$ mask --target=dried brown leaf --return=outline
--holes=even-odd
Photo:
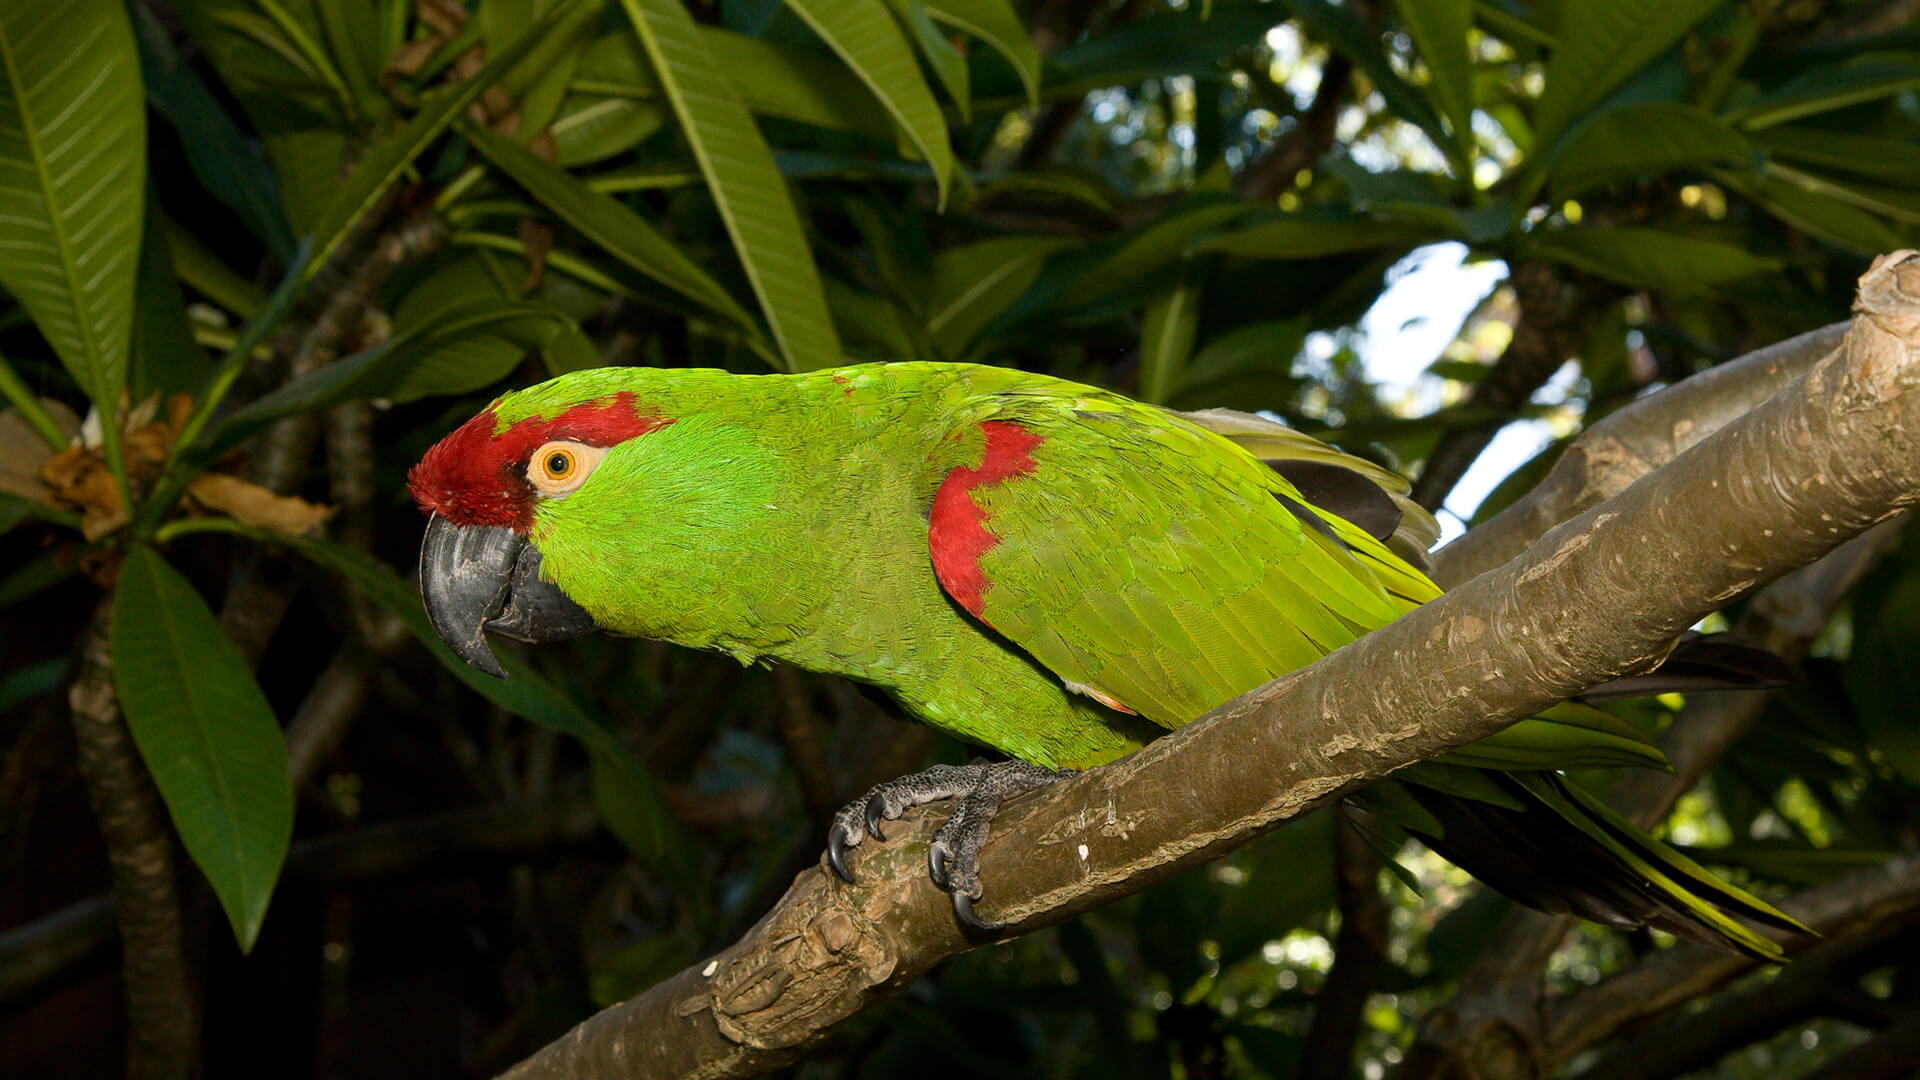
[[[188,487],[188,494],[203,507],[228,514],[240,523],[297,536],[310,534],[333,513],[332,507],[314,504],[296,497],[278,495],[266,488],[227,474],[207,473],[194,480]]]

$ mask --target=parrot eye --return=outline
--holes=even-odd
[[[557,497],[569,494],[581,486],[605,453],[605,449],[572,442],[550,442],[542,446],[531,456],[527,469],[528,479],[537,492],[548,497]]]

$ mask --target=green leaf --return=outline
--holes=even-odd
[[[1187,255],[1196,236],[1259,210],[1255,205],[1238,199],[1202,201],[1175,210],[1130,236],[1123,238],[1090,271],[1066,288],[1062,302],[1070,305],[1084,303],[1112,293]]]
[[[5,69],[0,89],[0,206],[0,283],[18,299],[83,390],[108,415],[117,409],[126,377],[143,207],[146,133],[138,57],[125,9],[118,0],[74,0],[70,3],[13,2],[0,5],[0,60]]]
[[[1757,146],[1775,157],[1807,165],[1899,182],[1907,182],[1920,173],[1920,146],[1911,141],[1874,136],[1856,135],[1799,126],[1774,126],[1752,133],[1750,139]]]
[[[939,205],[944,206],[954,161],[943,118],[910,48],[883,0],[787,0],[787,5],[859,76],[934,170]]]
[[[932,290],[927,305],[927,334],[948,358],[960,358],[976,336],[1034,282],[1048,256],[1074,244],[1069,239],[1032,236],[1018,236],[987,240],[942,251],[934,257]]]
[[[196,290],[213,303],[242,319],[253,319],[266,303],[267,292],[231,269],[193,236],[160,213],[158,207],[149,207],[153,221],[165,229],[167,243],[175,274],[180,282]],[[290,253],[286,263],[292,264],[295,255]]]
[[[1824,197],[1908,224],[1920,223],[1920,197],[1910,188],[1895,188],[1850,181],[1841,181],[1809,171],[1771,161],[1765,171],[1769,177],[1778,179],[1810,193]]]
[[[1671,46],[1722,0],[1616,0],[1608,3],[1575,3],[1562,5],[1557,42],[1545,68],[1545,88],[1534,111],[1535,145],[1549,147],[1578,115]]]
[[[1260,39],[1270,28],[1284,21],[1288,12],[1258,3],[1223,7],[1205,18],[1195,3],[1184,10],[1152,15],[1089,36],[1054,53],[1047,61],[1048,76],[1043,85],[1044,95],[1052,100],[1078,96],[1095,89],[1181,74],[1218,73],[1221,58]]]
[[[732,81],[741,102],[754,114],[784,118],[836,130],[855,132],[888,143],[896,137],[893,120],[851,70],[824,52],[788,47],[705,25],[699,28],[700,38],[721,71],[751,73],[751,77]],[[583,54],[574,87],[579,92],[658,100],[664,93],[637,35],[626,26],[595,41]]]
[[[260,142],[245,134],[191,67],[179,56],[166,32],[144,4],[131,5],[147,98],[157,112],[178,130],[188,166],[203,187],[239,216],[250,232],[281,262],[290,261],[296,241],[286,221],[273,173]]]
[[[1618,228],[1572,228],[1530,237],[1526,246],[1527,254],[1568,264],[1625,285],[1659,291],[1692,292],[1734,279],[1779,270],[1779,261],[1755,256],[1736,244],[1685,236],[1655,228],[1626,227]]]
[[[515,142],[477,125],[464,125],[463,132],[483,154],[548,209],[621,262],[744,328],[756,330],[753,318],[716,281],[636,213],[612,197],[597,192],[581,180],[547,162]]]
[[[1554,194],[1564,199],[1619,179],[1650,177],[1675,168],[1710,163],[1739,163],[1752,153],[1745,139],[1725,123],[1691,104],[1648,103],[1620,107],[1573,131],[1554,149],[1546,170],[1554,179]]]
[[[137,544],[128,549],[115,592],[111,634],[114,680],[127,724],[186,849],[207,878],[228,917],[242,952],[249,951],[256,939],[289,845],[293,819],[293,801],[282,734],[269,704],[247,665],[192,585],[151,548]]]
[[[636,855],[651,865],[674,872],[683,884],[694,881],[685,854],[692,849],[676,819],[668,812],[658,782],[650,776],[614,734],[557,687],[509,653],[498,656],[510,675],[502,680],[479,671],[454,654],[433,630],[416,588],[371,556],[323,541],[277,536],[272,538],[344,577],[368,597],[401,620],[418,641],[457,678],[489,701],[521,717],[578,738],[587,748],[595,764],[596,804],[614,807],[607,821]]]
[[[1871,256],[1907,246],[1904,237],[1877,216],[1836,199],[1773,176],[1762,177],[1756,184],[1750,174],[1716,170],[1710,173],[1724,186],[1747,195],[1780,220],[1814,237],[1865,256]]]
[[[526,61],[500,81],[514,101],[518,119],[517,135],[528,139],[544,130],[558,114],[581,55],[604,10],[604,0],[585,0],[575,5],[566,19],[549,33],[529,55]],[[486,0],[477,11],[483,39],[490,49],[519,39],[539,16],[551,9],[553,0]]]
[[[963,124],[971,122],[971,105],[970,74],[965,55],[934,25],[924,0],[886,0],[887,4],[901,23],[910,30],[922,56],[945,88],[950,99],[954,101]]]
[[[1008,0],[926,0],[926,11],[932,18],[955,28],[987,44],[1002,56],[1015,71],[1025,89],[1029,105],[1038,106],[1041,80],[1041,59],[1030,32]]]
[[[15,668],[0,676],[0,714],[4,714],[23,703],[54,692],[65,683],[70,663],[67,657],[62,656]]]
[[[1150,300],[1144,311],[1140,352],[1140,377],[1141,399],[1163,405],[1183,384],[1197,329],[1202,290],[1196,282],[1184,279]]]
[[[1753,131],[1812,115],[1841,109],[1920,87],[1920,64],[1891,62],[1874,59],[1817,68],[1768,93],[1752,105],[1728,112],[1727,119],[1746,130]]]
[[[46,551],[24,562],[0,577],[0,608],[10,607],[74,576],[78,571],[78,566],[70,551]],[[28,501],[6,494],[5,499],[10,503],[25,503]]]
[[[589,984],[589,994],[597,1006],[604,1009],[636,996],[682,969],[697,956],[698,940],[689,934],[681,933],[645,938],[617,950],[607,956],[593,969]]]
[[[1395,11],[1414,43],[1431,76],[1427,91],[1452,129],[1455,162],[1469,162],[1473,160],[1474,138],[1471,125],[1473,106],[1473,69],[1467,46],[1473,21],[1473,6],[1470,0],[1394,0]]]
[[[574,94],[567,98],[549,129],[554,140],[556,161],[562,168],[592,163],[624,153],[665,127],[669,119],[668,111],[662,104],[622,97],[602,97]]]
[[[502,78],[563,22],[577,0],[562,0],[511,45],[490,50],[490,60],[479,73],[448,90],[429,96],[420,112],[402,127],[375,144],[325,210],[312,231],[315,237],[311,270],[316,273],[365,214],[377,205],[404,171],[489,87]]]
[[[171,256],[169,230],[162,220],[155,219],[143,230],[135,300],[135,324],[138,329],[131,342],[128,383],[134,402],[144,401],[151,392],[197,391],[214,369],[206,353],[193,338]],[[158,208],[150,190],[148,207]]]
[[[1379,248],[1408,248],[1443,237],[1436,230],[1420,223],[1366,219],[1324,220],[1300,217],[1268,220],[1216,235],[1193,246],[1193,253],[1220,253],[1252,258],[1302,259]]]
[[[1912,662],[1915,648],[1920,648],[1920,576],[1911,559],[1916,545],[1910,540],[1903,545],[1905,557],[1877,569],[1867,586],[1857,591],[1854,647],[1843,671],[1844,688],[1856,711],[1864,737],[1873,750],[1908,782],[1920,786],[1920,726],[1914,719],[1920,712],[1920,673]]]
[[[752,287],[761,304],[789,371],[810,370],[839,364],[842,354],[800,218],[766,143],[707,48],[698,27],[678,0],[622,0],[679,121],[682,133],[696,157]]]
[[[563,319],[548,306],[495,300],[472,304],[444,313],[423,328],[342,359],[317,372],[287,384],[241,408],[226,418],[203,447],[195,447],[196,460],[211,460],[279,418],[323,409],[355,398],[384,397],[400,402],[434,394],[463,392],[483,386],[504,375],[506,371],[476,372],[459,363],[460,354],[445,355],[446,350],[477,335],[504,336],[521,342],[521,352],[544,344],[547,336]]]

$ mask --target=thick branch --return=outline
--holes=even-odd
[[[183,1080],[195,1072],[198,1049],[197,1009],[184,951],[181,907],[176,882],[172,834],[167,816],[120,712],[113,682],[109,638],[112,598],[102,599],[85,646],[78,675],[69,693],[79,767],[96,818],[106,842],[122,948],[122,981],[128,1021],[128,1076],[137,1080]]]
[[[1624,494],[1549,533],[1521,557],[1293,675],[1249,693],[1122,761],[1084,773],[1005,810],[983,858],[986,915],[1028,930],[1063,920],[1224,853],[1253,837],[1393,770],[1487,735],[1571,693],[1646,664],[1682,629],[1729,599],[1820,555],[1916,499],[1920,485],[1920,372],[1919,255],[1882,259],[1862,282],[1865,307],[1845,352]],[[860,885],[844,885],[816,868],[802,873],[782,902],[736,945],[586,1022],[508,1076],[730,1076],[764,1071],[792,1060],[837,1023],[907,985],[941,959],[971,947],[923,870],[928,815],[904,820],[889,843],[861,846]]]
[[[1735,629],[1744,641],[1796,663],[1802,660],[1834,614],[1863,578],[1899,545],[1907,518],[1889,520],[1846,543],[1828,556],[1777,581],[1752,601]],[[1641,769],[1623,775],[1608,796],[1610,805],[1645,829],[1664,818],[1676,802],[1756,723],[1771,698],[1768,693],[1730,692],[1693,695],[1661,739],[1661,747],[1674,767],[1671,774]]]

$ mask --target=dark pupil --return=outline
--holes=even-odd
[[[547,459],[547,472],[556,475],[565,473],[569,469],[570,461],[567,455],[555,452]]]

